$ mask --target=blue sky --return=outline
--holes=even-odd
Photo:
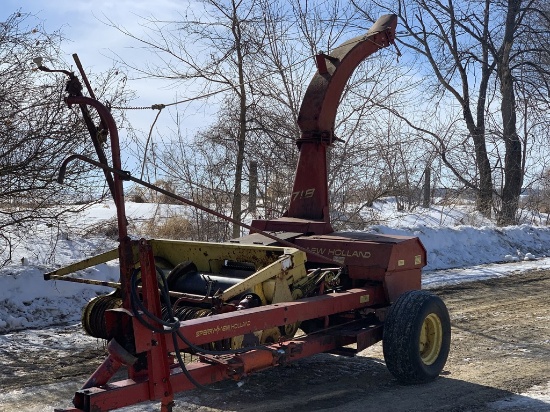
[[[35,14],[44,24],[47,31],[61,30],[66,40],[62,45],[65,60],[71,69],[75,70],[73,63],[72,54],[77,53],[87,73],[98,73],[112,67],[114,55],[118,55],[130,62],[142,65],[152,58],[146,51],[142,50],[136,42],[104,23],[108,18],[130,32],[142,37],[144,31],[140,24],[143,17],[153,16],[159,20],[173,20],[178,18],[178,13],[185,14],[186,9],[193,6],[192,0],[67,0],[1,0],[0,21],[19,9],[25,13]],[[158,141],[162,136],[170,136],[176,128],[173,120],[178,109],[180,123],[185,125],[185,130],[180,130],[184,135],[193,136],[196,131],[210,124],[217,106],[214,102],[209,101],[207,106],[202,100],[191,106],[172,106],[161,113],[153,139]],[[200,90],[187,90],[182,87],[172,87],[167,83],[146,79],[128,81],[128,87],[136,92],[139,98],[131,102],[131,106],[148,106],[161,103],[165,104],[200,94]],[[141,130],[141,137],[145,140],[157,112],[152,110],[126,112],[133,126]],[[195,7],[201,8],[204,6],[194,3]],[[313,59],[310,67],[314,70]],[[124,138],[123,130],[120,137]]]
[[[72,61],[71,54],[77,52],[87,67],[107,67],[111,65],[108,57],[111,51],[118,53],[124,53],[133,42],[102,22],[106,17],[134,32],[139,32],[140,28],[139,24],[140,16],[148,16],[154,13],[157,18],[167,18],[173,15],[175,11],[180,10],[185,6],[185,2],[166,0],[145,1],[139,0],[121,0],[117,1],[101,0],[92,1],[88,0],[50,0],[46,2],[33,0],[2,0],[2,7],[0,11],[0,16],[2,20],[19,9],[23,12],[34,14],[44,22],[46,30],[51,31],[61,29],[66,39],[63,46],[68,61]]]
[[[77,53],[87,73],[94,72],[98,73],[112,67],[114,53],[131,61],[138,62],[147,60],[149,55],[135,47],[137,43],[102,22],[108,18],[132,32],[138,35],[143,32],[140,26],[141,17],[155,16],[160,19],[174,18],[176,13],[183,11],[188,5],[187,1],[157,0],[153,1],[131,0],[94,0],[50,0],[46,1],[30,0],[2,0],[0,11],[0,21],[5,20],[8,16],[17,11],[34,14],[42,21],[47,31],[51,32],[60,29],[66,39],[62,45],[64,59],[74,68],[72,54]],[[139,98],[130,104],[136,106],[149,106],[159,103],[167,103],[176,100],[178,90],[166,88],[164,84],[148,80],[137,80],[128,82],[129,88],[135,91]],[[157,112],[152,110],[127,112],[133,125],[147,134]],[[207,122],[207,118],[203,115],[194,115],[194,120],[189,123],[189,134]],[[173,127],[171,114],[167,111],[160,116],[157,127]],[[179,90],[179,97],[183,94]]]

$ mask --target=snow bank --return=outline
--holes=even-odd
[[[454,283],[507,275],[515,271],[519,271],[550,267],[550,239],[550,228],[527,225],[498,228],[482,218],[467,206],[420,209],[415,214],[396,212],[393,202],[378,202],[373,209],[384,224],[364,228],[368,232],[414,236],[420,237],[428,253],[428,263],[423,276],[423,287],[432,287],[447,283]],[[0,333],[9,331],[78,321],[82,308],[89,299],[111,289],[77,283],[44,281],[43,274],[65,265],[100,253],[116,246],[116,242],[105,238],[79,236],[83,228],[100,225],[113,219],[117,213],[112,201],[92,207],[73,219],[62,232],[45,227],[37,227],[29,237],[18,243],[13,251],[12,262],[0,270]],[[185,213],[185,207],[177,205],[140,204],[128,202],[126,208],[129,220],[134,221],[154,216],[164,216]],[[119,276],[116,261],[82,271],[78,276],[117,282]],[[482,223],[482,226],[463,225],[464,222]],[[55,254],[50,253],[55,243]],[[488,265],[503,262],[507,264]]]
[[[427,265],[424,270],[430,271],[491,263],[495,263],[518,260],[532,260],[550,255],[550,228],[525,225],[500,228],[494,227],[477,227],[467,226],[445,227],[431,227],[423,225],[406,228],[394,228],[386,226],[374,226],[367,231],[384,234],[395,235],[418,236],[428,251]]]
[[[0,271],[0,332],[10,331],[78,321],[83,307],[92,297],[112,291],[108,288],[61,281],[44,281],[43,276],[45,270],[34,267],[22,267],[9,267]],[[117,281],[119,277],[118,265],[113,264],[103,264],[87,270],[80,275],[93,279],[112,281]]]

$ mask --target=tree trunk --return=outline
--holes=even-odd
[[[258,175],[258,165],[257,161],[250,161],[249,166],[249,210],[254,217],[257,209],[257,197]]]
[[[523,178],[522,167],[522,146],[517,133],[514,84],[510,66],[510,56],[513,44],[516,20],[521,4],[521,0],[509,0],[508,5],[505,34],[499,60],[498,72],[502,97],[501,110],[503,129],[503,138],[505,143],[504,184],[502,192],[502,206],[498,216],[497,223],[501,225],[515,224]]]
[[[429,166],[428,165],[425,169],[424,176],[423,199],[423,206],[424,208],[428,208],[430,207],[431,197],[431,170]]]
[[[244,121],[241,119],[240,125],[241,124],[238,136],[238,146],[236,162],[235,177],[235,182],[232,206],[232,218],[237,221],[241,221],[242,199],[242,181],[245,146],[245,130],[243,126]],[[235,238],[240,236],[240,225],[236,224],[233,224],[232,235]]]
[[[490,218],[491,216],[493,201],[492,194],[493,196],[492,176],[491,167],[487,153],[484,132],[479,133],[475,133],[472,137],[474,144],[476,162],[479,174],[479,186],[476,199],[476,209],[481,212],[483,216]]]
[[[244,74],[242,46],[242,40],[240,26],[240,22],[237,17],[237,11],[235,3],[233,1],[233,21],[232,30],[235,41],[236,52],[237,56],[238,76],[239,80],[238,91],[240,101],[239,124],[239,129],[237,139],[237,148],[235,174],[235,180],[232,207],[232,218],[237,221],[241,222],[242,200],[242,180],[245,150],[246,134],[246,113],[247,115],[246,92]],[[232,232],[233,239],[240,236],[240,226],[233,223]]]

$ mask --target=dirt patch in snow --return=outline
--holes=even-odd
[[[550,271],[536,271],[502,278],[458,285],[432,290],[444,300],[450,310],[453,333],[449,358],[441,377],[430,384],[406,386],[399,385],[385,367],[380,343],[352,358],[320,354],[284,367],[268,370],[249,377],[239,389],[229,381],[214,387],[235,390],[214,393],[195,390],[177,395],[174,411],[349,411],[371,410],[376,411],[550,411],[549,394],[529,389],[550,387]],[[25,331],[9,335],[0,335],[0,411],[47,411],[54,407],[68,407],[74,391],[100,363],[103,356],[103,345],[94,339],[82,338],[76,327],[35,332]],[[158,402],[122,409],[126,411],[148,411],[159,410]]]

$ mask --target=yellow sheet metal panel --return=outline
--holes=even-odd
[[[306,257],[305,253],[296,249],[287,248],[285,251],[289,254],[284,255],[276,261],[253,274],[238,284],[226,290],[222,295],[222,300],[228,300],[239,294],[256,287],[256,285],[265,284],[263,290],[265,297],[270,304],[273,298],[273,292],[268,286],[272,280],[279,279],[289,285],[307,275],[305,268]]]
[[[253,264],[257,270],[271,264],[282,256],[286,250],[290,250],[294,251],[297,249],[270,246],[256,245],[248,245],[225,243],[197,242],[189,241],[152,239],[151,242],[155,256],[159,256],[169,260],[172,264],[176,265],[182,261],[189,260],[193,261],[199,271],[204,271],[213,273],[217,273],[225,260],[231,260],[239,262],[245,262]]]

